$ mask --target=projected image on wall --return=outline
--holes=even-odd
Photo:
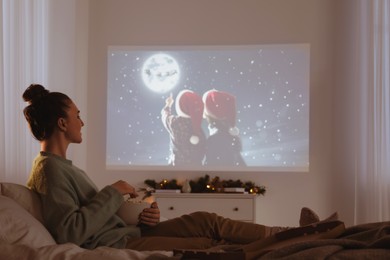
[[[309,71],[310,49],[308,44],[284,44],[278,45],[222,46],[172,46],[168,47],[112,46],[108,48],[107,115],[106,165],[108,169],[133,170],[181,170],[210,172],[215,171],[307,171],[309,166]]]

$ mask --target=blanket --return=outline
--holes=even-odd
[[[322,239],[306,241],[296,243],[270,251],[260,257],[261,260],[274,259],[319,259],[390,259],[390,221],[388,222],[382,222],[363,224],[346,228],[344,232],[339,237],[331,239]]]

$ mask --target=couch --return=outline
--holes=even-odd
[[[129,249],[118,249],[106,247],[101,247],[91,250],[84,249],[72,243],[57,244],[44,226],[40,201],[37,194],[22,185],[0,182],[0,259],[14,260],[48,259],[79,260],[97,260],[162,259],[241,259],[245,258],[256,259],[375,259],[390,259],[390,221],[364,224],[346,228],[341,221],[334,221],[295,228],[278,233],[265,239],[256,245],[261,249],[255,257],[233,252],[227,254],[218,252],[185,250],[165,251],[137,251]]]

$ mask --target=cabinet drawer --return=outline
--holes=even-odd
[[[156,200],[158,203],[161,213],[161,217],[169,219],[194,212],[199,211],[204,211],[217,214],[224,217],[239,220],[254,222],[254,206],[253,199],[249,199],[219,198],[190,198],[157,198]]]

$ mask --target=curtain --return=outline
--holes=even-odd
[[[22,94],[29,84],[34,83],[46,84],[47,80],[47,49],[48,51],[47,40],[48,36],[47,29],[48,21],[47,0],[36,0],[32,1],[22,0],[1,0],[1,25],[0,74],[0,165],[0,181],[4,181],[25,184],[31,168],[31,162],[39,150],[39,146],[37,141],[33,139],[23,115],[23,108],[27,105],[22,99]]]
[[[359,62],[357,87],[355,95],[356,106],[354,111],[357,111],[355,128],[357,132],[355,162],[355,224],[369,222],[390,220],[390,85],[390,43],[389,39],[390,21],[390,0],[359,0],[359,22],[358,53],[356,53]]]
[[[12,182],[22,184],[27,182],[33,160],[39,151],[39,142],[33,138],[23,114],[23,108],[27,105],[22,99],[22,94],[31,83],[38,83],[43,85],[51,91],[59,91],[68,95],[75,101],[82,113],[84,122],[87,122],[86,110],[87,104],[87,88],[88,30],[88,0],[0,0],[1,15],[0,38],[0,181]],[[68,154],[77,165],[85,168],[86,156],[86,139],[84,135],[83,144],[74,151],[70,148]]]

